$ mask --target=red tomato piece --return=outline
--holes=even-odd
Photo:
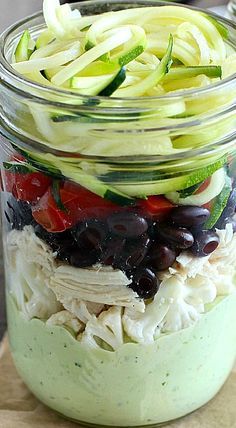
[[[5,191],[12,193],[15,198],[19,200],[26,201],[33,203],[37,201],[46,191],[50,185],[52,180],[47,176],[40,172],[24,173],[25,174],[10,172],[12,171],[2,170],[2,177]]]
[[[9,162],[25,162],[26,160],[23,155],[20,154],[16,152],[15,153],[11,155],[9,160],[11,161]]]
[[[49,188],[46,193],[45,193],[37,204],[32,207],[32,214],[37,223],[44,227],[48,232],[62,232],[72,227],[76,222],[65,209],[65,211],[59,209],[52,194],[51,188]]]
[[[74,226],[77,222],[92,218],[103,218],[115,211],[122,209],[122,208],[85,189],[80,186],[70,182],[66,182],[61,185],[59,192],[60,200],[65,209],[64,211],[60,208],[58,206],[53,196],[51,188],[47,191],[39,201],[32,209],[33,216],[37,222],[43,226],[48,232],[61,232]]]
[[[140,201],[138,204],[144,212],[145,213],[152,217],[156,218],[157,219],[161,219],[163,218],[170,213],[170,212],[175,206],[163,196],[157,196],[153,195],[155,196],[150,196],[145,200]]]
[[[88,218],[103,218],[114,212],[122,209],[123,208],[101,197],[78,185],[71,182],[65,182],[60,191],[61,199],[62,203],[77,220],[84,220]]]

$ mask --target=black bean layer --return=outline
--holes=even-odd
[[[171,220],[176,224],[183,227],[190,227],[194,226],[201,225],[206,222],[210,215],[210,211],[207,209],[203,207],[193,206],[181,206],[174,209],[173,210],[170,215],[170,220]]]
[[[108,227],[112,233],[126,238],[136,238],[140,236],[146,232],[148,228],[148,224],[146,220],[142,217],[135,213],[126,211],[127,212],[122,212],[116,213],[112,215],[107,219]]]
[[[202,231],[196,235],[195,239],[194,244],[191,248],[191,252],[196,256],[199,257],[204,257],[209,255],[210,254],[218,247],[219,243],[219,237],[216,232],[209,230],[204,230]]]
[[[148,264],[156,269],[160,271],[168,268],[172,266],[176,259],[177,254],[176,251],[169,246],[161,243],[154,243],[151,247],[148,256]]]
[[[133,281],[131,285],[130,286],[139,296],[140,297],[144,299],[149,299],[153,297],[154,297],[158,290],[160,285],[160,283],[154,271],[148,268],[142,268],[137,270],[133,277]]]
[[[192,234],[188,229],[171,225],[165,224],[160,224],[158,228],[158,233],[159,237],[163,239],[163,240],[176,248],[182,249],[186,249],[190,248],[193,244],[194,243],[194,239]]]

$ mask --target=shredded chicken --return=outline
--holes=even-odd
[[[14,293],[18,307],[28,319],[35,317],[43,319],[47,319],[53,314],[61,310],[62,306],[57,300],[55,295],[48,287],[50,276],[52,275],[54,267],[54,260],[52,252],[46,244],[35,235],[32,227],[26,226],[23,231],[13,231],[8,235],[7,242],[7,257],[6,261],[8,270],[10,290]]]
[[[111,306],[131,307],[138,311],[143,312],[145,308],[145,304],[132,289],[128,287],[131,282],[122,271],[116,270],[110,267],[101,268],[99,265],[92,268],[82,269],[65,265],[61,265],[55,269],[54,273],[51,277],[49,286],[54,291],[58,298],[58,300],[75,299],[81,301],[85,301],[104,304]]]
[[[25,227],[23,231],[13,231],[9,233],[7,242],[8,254],[7,261],[10,274],[10,287],[16,296],[18,307],[29,319],[36,317],[47,320],[47,325],[64,325],[72,329],[78,336],[80,342],[96,348],[103,347],[114,350],[118,349],[124,342],[123,331],[131,341],[146,344],[153,343],[160,334],[174,332],[188,327],[196,323],[205,311],[205,305],[214,302],[217,296],[227,295],[236,291],[234,279],[236,266],[235,256],[236,250],[236,236],[233,232],[232,225],[228,224],[224,230],[217,230],[220,240],[218,248],[209,256],[199,258],[186,251],[181,253],[172,267],[158,275],[161,282],[159,290],[152,302],[145,304],[129,286],[130,281],[123,272],[112,268],[98,265],[85,269],[76,268],[57,262],[54,254],[48,246],[34,234],[33,228],[29,226]]]

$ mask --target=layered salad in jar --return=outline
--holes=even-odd
[[[58,106],[63,100],[63,93],[78,94],[78,104],[85,108],[84,114],[55,106],[46,109],[40,102],[25,101],[28,127],[36,130],[42,151],[12,142],[2,166],[2,207],[6,229],[4,244],[5,249],[9,331],[13,356],[18,370],[33,393],[43,402],[60,413],[76,421],[105,426],[140,426],[161,423],[180,417],[198,408],[212,398],[224,383],[233,365],[236,354],[236,290],[235,286],[236,218],[235,162],[233,144],[216,149],[218,141],[232,134],[235,127],[235,114],[231,107],[235,99],[235,91],[220,90],[220,84],[236,72],[236,51],[229,39],[227,26],[203,12],[179,6],[124,7],[120,10],[84,15],[67,4],[60,6],[58,0],[44,0],[43,4],[46,26],[35,38],[30,28],[22,33],[14,47],[11,60],[12,68],[25,79],[58,92]],[[108,118],[98,110],[114,99],[131,99],[134,108]],[[136,114],[135,108],[140,99],[152,100],[159,96],[155,111]],[[214,144],[207,155],[189,155],[190,150],[205,148]],[[162,163],[157,159],[175,155],[179,162]],[[213,117],[228,108],[228,115]],[[212,119],[205,125],[209,112]]]

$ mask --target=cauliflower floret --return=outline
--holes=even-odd
[[[145,313],[139,313],[133,309],[129,308],[125,309],[122,319],[123,326],[126,333],[132,340],[139,343],[148,344],[153,342],[157,338],[160,333],[160,327],[162,324],[164,318],[169,309],[170,303],[169,299],[164,299],[157,293],[153,301],[146,305]]]
[[[181,298],[175,300],[170,306],[168,311],[162,323],[161,329],[162,333],[173,332],[186,328],[196,323],[200,319],[200,314],[194,306],[188,304]]]
[[[200,317],[200,313],[204,312],[204,305],[213,301],[216,296],[216,287],[204,277],[198,276],[194,279],[184,277],[178,273],[172,274],[166,273],[162,282],[159,290],[152,303],[146,305],[145,313],[141,314],[131,309],[125,309],[122,319],[124,330],[131,339],[139,343],[153,343],[160,333],[171,332],[179,330],[188,327],[197,321]]]
[[[42,319],[46,319],[61,309],[61,305],[57,300],[53,291],[48,288],[49,278],[53,271],[54,261],[52,254],[47,245],[36,236],[31,226],[26,226],[23,231],[13,231],[9,233],[7,243],[7,261],[9,275],[10,289],[14,294],[18,307],[29,320],[35,317]]]
[[[91,319],[92,315],[96,316],[100,314],[105,307],[103,304],[90,302],[82,301],[80,301],[76,299],[71,298],[67,298],[63,296],[58,296],[59,301],[64,305],[62,306],[73,314],[81,321],[85,324]]]
[[[220,243],[216,250],[206,257],[198,258],[188,253],[183,252],[176,259],[179,265],[174,266],[175,273],[179,271],[182,276],[190,278],[197,278],[201,275],[207,281],[211,281],[214,287],[216,287],[216,295],[225,295],[230,294],[235,291],[235,286],[234,277],[236,270],[235,251],[236,253],[236,234],[233,234],[233,229],[231,224],[227,224],[225,230],[217,230],[217,233],[220,239]]]
[[[65,326],[73,330],[75,334],[79,334],[84,328],[84,326],[73,314],[66,310],[63,310],[53,315],[47,320],[46,324],[49,326]]]
[[[168,276],[163,280],[158,294],[165,299],[169,298],[170,304],[169,309],[163,320],[161,328],[162,332],[167,332],[177,331],[188,327],[198,320],[200,316],[200,314],[204,312],[204,307],[206,303],[211,303],[216,297],[216,288],[214,284],[205,277],[198,275],[194,278],[189,278],[178,273],[178,274]]]
[[[123,337],[123,332],[121,316],[122,314],[122,308],[114,306],[105,311],[100,314],[98,318],[93,315],[87,323],[85,330],[77,339],[82,342],[80,343],[88,345],[94,348],[101,348],[101,341],[110,346],[114,350],[118,349],[124,342]]]

